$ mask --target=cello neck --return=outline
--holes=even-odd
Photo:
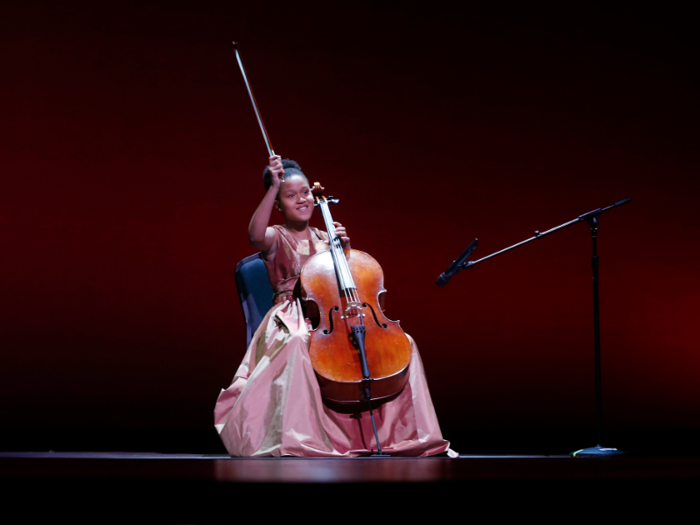
[[[323,189],[319,183],[314,183],[314,187],[313,191],[316,198],[316,203],[321,210],[329,240],[330,250],[331,250],[336,274],[340,287],[343,292],[356,289],[356,287],[345,256],[340,238],[336,235],[332,217],[329,208],[329,202],[337,202],[337,200],[332,198],[328,199],[320,193]]]

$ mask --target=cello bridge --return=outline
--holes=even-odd
[[[341,315],[341,319],[345,319],[349,318],[358,317],[364,318],[365,314],[362,311],[362,304],[359,302],[353,301],[347,303],[344,313],[344,315]]]

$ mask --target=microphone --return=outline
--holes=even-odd
[[[436,282],[438,287],[443,287],[448,283],[452,276],[462,269],[461,267],[474,250],[478,244],[478,239],[475,239],[462,253],[458,258],[451,263],[446,271],[439,276]]]

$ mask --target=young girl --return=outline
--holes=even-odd
[[[300,303],[294,292],[303,264],[316,253],[329,249],[327,233],[308,225],[315,206],[309,183],[296,162],[273,155],[263,175],[267,193],[253,215],[249,228],[249,238],[253,246],[262,252],[274,292],[274,305],[262,321],[230,386],[220,394],[215,409],[215,425],[228,452],[233,456],[272,456],[333,457],[370,455],[377,448],[368,411],[352,414],[337,412],[324,404],[309,356],[309,334]],[[415,342],[408,336],[413,348],[408,382],[399,395],[374,410],[381,447],[385,453],[398,456],[426,456],[446,453],[456,455],[442,437],[428,389],[421,360]],[[286,224],[279,226],[268,226],[273,208],[282,212]],[[350,248],[350,240],[343,226],[335,221],[336,232],[345,248]]]

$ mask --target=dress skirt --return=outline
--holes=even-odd
[[[334,411],[323,403],[318,383],[309,356],[309,334],[299,301],[287,301],[274,306],[263,319],[230,386],[220,393],[215,408],[215,426],[229,454],[242,457],[291,456],[304,457],[341,457],[364,456],[378,451],[368,410],[351,414]],[[423,366],[415,343],[409,335],[413,350],[407,384],[399,395],[374,410],[382,450],[390,455],[416,457],[446,453],[451,456],[456,456],[442,436],[426,382]]]

